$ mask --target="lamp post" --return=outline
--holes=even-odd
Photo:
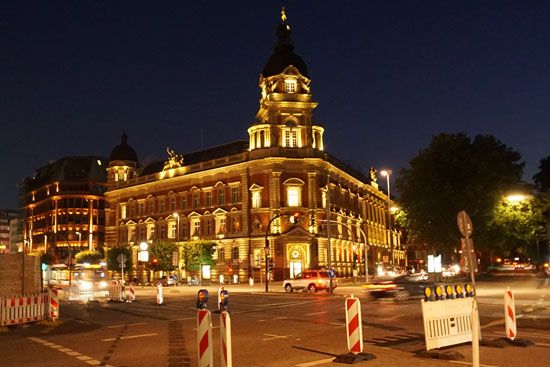
[[[180,281],[182,278],[181,269],[179,263],[179,257],[180,259],[179,252],[179,248],[180,228],[180,218],[178,213],[176,212],[175,212],[171,215],[176,218],[177,223],[176,228],[176,241],[178,248],[178,259],[177,263],[178,275]]]
[[[392,236],[391,215],[390,182],[390,176],[393,172],[390,170],[383,170],[379,173],[384,177],[386,177],[387,191],[387,197],[388,225],[389,240],[390,252],[390,265],[394,263],[393,243]]]

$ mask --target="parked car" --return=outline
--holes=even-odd
[[[178,283],[178,277],[176,275],[172,275],[168,276],[164,276],[156,280],[155,285],[162,284],[162,286],[176,286]]]
[[[368,284],[363,286],[363,288],[376,298],[392,298],[397,301],[406,300],[412,298],[423,298],[425,288],[434,286],[434,282],[429,282],[425,273],[414,273],[412,274],[402,275],[390,280]]]
[[[330,279],[328,271],[316,270],[306,270],[301,273],[297,275],[294,279],[285,279],[283,282],[283,287],[286,292],[292,292],[298,290],[313,292],[324,289],[328,292],[330,288]],[[334,276],[332,279],[332,285],[333,289],[337,287],[337,280]]]

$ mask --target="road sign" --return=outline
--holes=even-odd
[[[473,240],[469,238],[462,238],[461,241],[462,246],[461,247],[461,265],[462,269],[466,272],[470,272],[472,270],[474,273],[477,272],[477,259],[473,244]],[[471,262],[473,265],[473,269],[472,269]]]
[[[464,211],[460,211],[457,216],[457,221],[458,227],[461,233],[464,237],[468,238],[472,235],[473,229],[473,225],[471,220],[468,214]]]
[[[122,254],[119,254],[117,257],[117,261],[123,266],[127,259],[126,255]]]

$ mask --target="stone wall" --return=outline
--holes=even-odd
[[[40,256],[25,255],[21,253],[16,254],[0,254],[0,297],[4,296],[23,295],[37,293],[41,291]]]

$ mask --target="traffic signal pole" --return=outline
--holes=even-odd
[[[270,246],[268,238],[268,234],[269,234],[272,222],[276,219],[282,216],[284,214],[278,214],[272,218],[269,222],[266,230],[265,237],[265,288],[265,292],[267,293],[269,289],[269,264]]]

